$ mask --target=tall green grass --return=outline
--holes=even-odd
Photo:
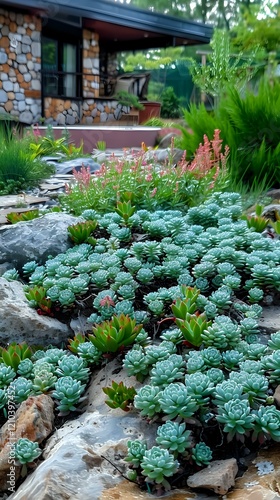
[[[10,129],[6,127],[5,123],[0,122],[0,194],[12,194],[35,186],[43,179],[49,176],[53,172],[53,168],[41,161],[31,159],[31,151],[29,147],[30,142],[28,137],[20,137],[17,129]]]

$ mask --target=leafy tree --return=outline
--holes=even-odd
[[[269,10],[264,11],[263,7],[258,7],[254,6],[249,10],[245,10],[239,22],[232,30],[232,42],[234,46],[243,51],[250,50],[256,46],[262,48],[266,54],[267,53],[280,50],[280,40],[279,36],[280,28],[280,8],[276,6],[268,7]]]

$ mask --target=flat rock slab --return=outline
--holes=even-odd
[[[202,470],[190,476],[187,481],[187,485],[192,488],[203,488],[211,490],[220,495],[223,495],[227,493],[229,489],[235,485],[235,477],[238,471],[236,459],[232,458],[225,460],[218,460],[211,462],[209,466]]]
[[[46,183],[40,185],[40,189],[46,191],[55,190],[66,187],[65,186],[65,183],[62,183],[60,180],[59,182],[50,184]]]
[[[38,197],[29,195],[19,194],[17,195],[10,195],[0,196],[0,207],[9,207],[16,206],[23,203],[27,205],[43,203],[49,200],[45,197]]]

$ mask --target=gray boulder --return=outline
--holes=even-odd
[[[1,305],[0,326],[0,345],[6,345],[12,342],[20,343],[25,342],[30,345],[56,345],[60,347],[62,342],[65,342],[72,333],[71,329],[65,324],[52,317],[39,315],[36,310],[29,306],[23,290],[23,285],[17,281],[8,282],[5,278],[0,278],[0,301]]]
[[[65,251],[72,246],[67,234],[67,230],[68,226],[77,223],[79,219],[70,215],[59,212],[48,214],[42,217],[26,222],[20,222],[14,225],[4,226],[0,228],[0,264],[8,262],[15,268],[20,269],[26,262],[34,260],[40,263],[44,262],[50,254],[54,256]]]

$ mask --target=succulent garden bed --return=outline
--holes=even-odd
[[[128,442],[127,461],[131,469],[129,477],[154,494],[162,494],[167,488],[185,486],[188,476],[216,459],[236,457],[242,472],[245,456],[255,452],[261,445],[280,440],[280,411],[276,408],[273,394],[280,381],[280,332],[267,336],[261,332],[258,323],[264,305],[278,300],[280,281],[280,244],[277,238],[267,238],[250,227],[250,220],[242,219],[241,200],[239,194],[216,192],[201,207],[194,207],[185,212],[178,210],[136,210],[130,201],[120,202],[115,211],[102,214],[89,208],[82,213],[83,221],[68,229],[74,247],[39,264],[35,261],[26,263],[21,270],[9,270],[2,276],[7,279],[20,279],[26,283],[26,296],[30,306],[36,308],[40,314],[53,315],[66,322],[78,311],[87,317],[86,329],[69,341],[68,348],[30,349],[25,345],[2,349],[0,366],[1,406],[4,413],[10,393],[17,406],[31,394],[49,393],[57,402],[57,414],[73,416],[81,403],[91,372],[112,357],[118,357],[120,368],[137,378],[139,386],[135,388],[116,383],[104,390],[109,406],[129,411],[133,405],[147,421],[159,424],[154,446],[148,449],[144,440]],[[24,462],[19,451],[17,457],[21,463],[31,462],[38,456],[38,447],[21,441],[18,450],[27,446]]]
[[[159,496],[169,489],[187,486],[189,476],[216,460],[235,457],[241,475],[248,461],[260,448],[280,439],[280,414],[274,394],[280,382],[280,330],[269,335],[261,330],[259,322],[264,306],[279,303],[280,265],[279,220],[270,220],[262,215],[262,208],[258,206],[254,217],[243,215],[241,195],[227,191],[229,179],[227,167],[228,147],[223,150],[218,130],[212,140],[204,139],[190,164],[184,158],[174,167],[173,148],[163,165],[144,144],[142,150],[129,157],[113,158],[92,176],[87,167],[74,172],[75,183],[67,187],[59,209],[81,216],[77,223],[69,226],[67,231],[71,244],[70,249],[43,259],[28,261],[21,268],[7,270],[1,277],[9,281],[18,280],[24,285],[27,306],[34,308],[38,314],[51,317],[68,324],[75,317],[83,318],[83,328],[59,348],[52,345],[48,347],[11,344],[0,348],[0,410],[3,421],[9,417],[9,404],[15,409],[31,395],[49,394],[55,402],[57,427],[67,419],[74,418],[83,406],[86,390],[93,372],[102,368],[112,359],[117,358],[118,369],[137,381],[129,385],[115,382],[103,388],[107,407],[137,412],[148,425],[156,423],[157,429],[151,446],[143,438],[127,442],[126,476],[148,492]],[[37,443],[23,439],[15,443],[16,461],[24,469],[37,463],[40,450]],[[9,217],[11,223],[31,224],[33,217],[44,217],[38,212]]]

